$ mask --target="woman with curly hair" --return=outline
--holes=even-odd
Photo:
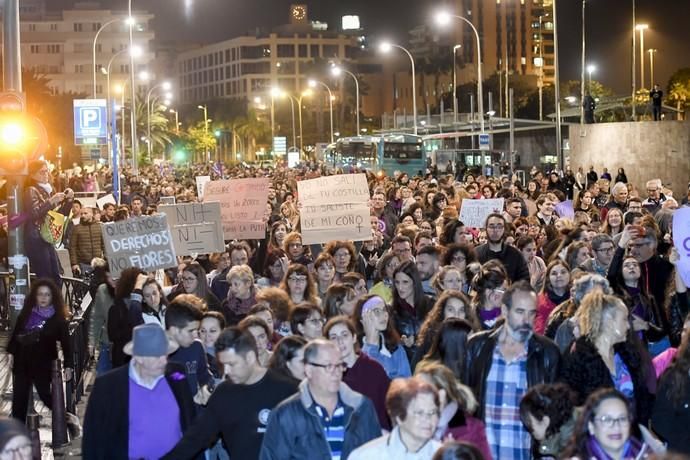
[[[464,277],[463,282],[464,287],[462,292],[468,292],[470,287],[471,281],[475,274],[473,271],[478,270],[477,257],[474,249],[469,243],[454,243],[447,246],[447,248],[443,256],[442,264],[443,266],[452,265],[456,267]]]
[[[687,408],[690,404],[690,333],[686,333],[671,365],[661,376],[651,420],[654,431],[662,437],[668,444],[669,449],[678,453],[690,455],[690,412]],[[690,314],[686,318],[685,322],[690,332]]]
[[[520,401],[520,418],[534,440],[533,447],[533,458],[540,459],[557,459],[568,445],[574,431],[578,413],[575,404],[575,396],[570,388],[561,382],[552,384],[538,384],[530,388]]]
[[[352,271],[356,271],[358,266],[358,256],[354,244],[348,241],[339,241],[335,240],[329,242],[323,250],[333,257],[335,265],[335,276],[334,281],[340,282],[345,274]]]
[[[284,202],[280,207],[280,215],[282,220],[286,225],[286,229],[292,232],[299,231],[299,227],[300,217],[299,213],[292,202]]]
[[[465,275],[456,267],[452,265],[441,266],[433,278],[431,285],[439,296],[445,291],[450,290],[465,292],[466,290]]]
[[[52,409],[51,379],[52,361],[58,358],[57,342],[61,345],[65,359],[64,380],[71,380],[74,366],[74,356],[69,338],[68,321],[70,314],[59,289],[51,279],[44,278],[34,281],[18,316],[16,325],[8,343],[7,350],[10,356],[10,366],[12,370],[13,383],[12,406],[11,413],[13,417],[25,422],[28,409],[30,394],[34,385],[41,400],[48,408]]]
[[[252,269],[247,265],[236,265],[231,268],[226,277],[229,286],[228,295],[222,304],[221,311],[225,315],[226,323],[230,326],[234,326],[247,316],[250,309],[256,302],[255,296],[256,294]]]
[[[309,247],[302,244],[302,237],[300,233],[293,231],[286,235],[283,241],[283,251],[288,257],[290,263],[298,263],[308,267],[312,266],[313,261]]]
[[[456,219],[444,225],[439,241],[442,246],[448,246],[452,244],[458,244],[467,243],[469,238],[471,238],[471,234],[467,230],[463,222],[457,219]]]
[[[579,403],[598,388],[614,388],[624,394],[634,407],[636,417],[640,423],[646,423],[651,415],[653,394],[648,385],[648,377],[654,379],[653,368],[649,355],[644,352],[638,339],[632,334],[628,335],[629,327],[627,306],[618,298],[595,291],[586,295],[582,302],[578,316],[580,336],[564,356],[562,368],[562,378],[577,394]]]
[[[434,337],[438,335],[442,322],[450,318],[457,318],[465,320],[470,324],[473,330],[479,330],[479,324],[477,319],[473,314],[471,307],[471,302],[468,296],[461,292],[456,290],[449,290],[442,293],[426,317],[421,327],[417,340],[417,348],[412,359],[412,368],[424,357],[431,347]]]
[[[288,294],[283,290],[277,287],[271,287],[258,290],[255,296],[256,305],[264,305],[270,308],[274,316],[274,329],[280,336],[287,336],[291,334],[291,330],[289,322],[289,316],[290,312],[294,306]]]
[[[389,309],[381,297],[373,295],[367,295],[359,300],[352,317],[363,352],[383,366],[389,378],[406,377],[411,376],[410,366],[399,335],[395,329]]]
[[[647,459],[651,453],[648,446],[643,444],[632,436],[631,429],[635,420],[635,415],[625,395],[613,388],[602,388],[590,394],[578,419],[570,444],[562,458],[566,458],[578,460]]]

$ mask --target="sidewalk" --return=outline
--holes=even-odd
[[[41,459],[81,459],[81,438],[74,439],[67,445],[54,450],[51,445],[52,441],[52,421],[51,412],[40,400],[38,396],[34,391],[34,407],[40,418],[39,432],[41,443]],[[9,415],[11,410],[12,377],[9,365],[9,358],[6,351],[6,345],[9,338],[9,332],[0,330],[0,414]],[[77,415],[83,423],[84,413],[93,382],[96,374],[90,369],[84,377],[85,385],[85,394],[77,406]]]

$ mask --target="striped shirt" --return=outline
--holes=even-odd
[[[530,451],[531,439],[529,433],[522,424],[519,411],[519,402],[527,390],[527,354],[523,354],[510,362],[506,362],[497,345],[494,350],[491,368],[487,377],[485,402],[485,422],[487,439],[494,459],[507,460],[527,460],[531,458]]]
[[[325,437],[330,447],[332,460],[340,460],[341,456],[345,432],[345,409],[339,397],[338,401],[331,417],[326,409],[315,402],[313,404],[316,412],[320,419],[323,429]]]

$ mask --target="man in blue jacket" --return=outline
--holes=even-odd
[[[323,339],[317,339],[309,343],[304,349],[305,380],[300,384],[298,393],[279,404],[271,413],[261,449],[259,460],[322,460],[339,459],[346,460],[354,449],[381,435],[381,429],[372,402],[366,397],[352,390],[342,382],[342,376],[346,366],[336,345]]]

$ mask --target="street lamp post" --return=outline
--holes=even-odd
[[[273,154],[274,145],[275,137],[275,106],[274,102],[275,98],[280,95],[281,91],[278,87],[273,87],[270,89],[271,103],[271,110],[270,114],[271,118],[271,153]]]
[[[92,98],[96,99],[97,93],[97,84],[96,80],[97,76],[96,61],[96,52],[97,40],[101,32],[108,26],[114,23],[123,20],[119,18],[108,21],[99,28],[95,35],[92,46],[92,74],[93,79]],[[126,23],[133,22],[130,12],[130,17],[126,19]]]
[[[303,97],[307,96],[308,98],[312,93],[309,88],[301,93],[299,98],[297,98],[298,104],[298,113],[299,125],[300,147],[300,154],[303,154],[303,139],[302,106],[302,101]]]
[[[205,133],[208,133],[208,122],[209,122],[208,118],[208,114],[207,105],[198,105],[197,108],[203,111],[204,115],[204,125]],[[205,152],[206,156],[206,159],[208,159],[209,155],[208,149],[207,147]]]
[[[640,77],[641,75],[640,84],[640,88],[643,89],[645,88],[645,74],[644,69],[645,65],[644,50],[644,31],[650,27],[646,24],[638,24],[635,28],[639,31],[640,37],[640,72],[641,70]]]
[[[453,100],[454,122],[456,125],[458,122],[458,111],[457,88],[457,82],[456,61],[456,57],[457,51],[462,45],[458,44],[453,46],[452,51],[453,49],[453,87],[452,92]],[[454,130],[456,129],[454,126]]]
[[[292,138],[293,142],[292,144],[293,148],[297,148],[296,141],[296,130],[295,117],[294,102],[296,99],[291,95],[286,93],[282,93],[287,97],[290,102],[291,106],[291,110],[292,132]]]
[[[355,74],[347,70],[337,66],[333,66],[331,71],[334,76],[338,76],[342,72],[343,72],[349,75],[354,79],[356,92],[356,135],[359,136],[360,134],[360,94],[359,83],[357,78]]]
[[[636,89],[636,56],[636,7],[635,0],[632,0],[632,42],[631,65],[631,72],[632,76],[631,83],[632,90],[631,101],[631,115],[632,121],[636,121],[636,107],[635,103]]]
[[[560,83],[559,60],[558,42],[557,19],[557,1],[553,0],[552,4],[553,10],[553,29],[554,51],[554,79],[556,117],[556,130],[557,154],[559,161],[559,167],[562,172],[565,168],[564,160],[562,150],[562,138],[561,115],[560,92]]]
[[[131,95],[130,120],[130,127],[132,143],[132,155],[133,171],[136,176],[138,173],[138,145],[136,131],[136,89],[135,78],[134,55],[130,52],[130,69],[129,67],[131,86],[130,91]],[[134,49],[133,37],[134,23],[133,19],[128,21],[129,29],[129,45],[130,49]],[[132,0],[128,0],[128,17],[132,19]]]
[[[385,53],[389,52],[393,48],[397,48],[405,52],[408,56],[410,60],[412,73],[412,91],[413,113],[414,134],[417,135],[418,131],[417,126],[417,115],[416,92],[415,63],[413,57],[409,51],[405,48],[401,46],[387,42],[383,42],[380,46],[380,51]]]
[[[174,109],[170,108],[169,111],[170,113],[174,113],[175,119],[175,127],[176,133],[179,137],[180,132],[179,127],[179,118],[178,111]]]
[[[650,49],[648,50],[650,57],[649,55],[650,63],[650,88],[654,88],[653,87],[655,83],[654,76],[654,54],[658,51],[655,49]]]
[[[333,96],[331,91],[329,87],[324,83],[320,81],[314,80],[309,80],[308,84],[311,88],[315,88],[317,85],[321,85],[327,90],[329,97],[330,122],[330,144],[334,143],[334,138],[333,115]]]
[[[588,86],[588,90],[590,93],[591,96],[592,73],[596,70],[596,66],[592,64],[591,64],[587,66],[587,70],[589,77]]]
[[[484,119],[483,96],[482,69],[482,64],[481,41],[477,30],[473,23],[464,17],[457,15],[452,15],[446,12],[442,12],[436,15],[436,21],[441,25],[448,24],[452,18],[458,19],[469,25],[475,36],[477,48],[477,67],[478,105],[478,109],[480,116],[480,122],[481,132],[484,132]]]
[[[151,106],[150,97],[153,91],[158,88],[162,88],[166,91],[169,91],[171,88],[171,82],[166,81],[159,84],[152,86],[148,91],[146,95],[147,121],[147,152],[149,161],[151,160],[152,156],[151,124]]]
[[[582,24],[581,63],[581,89],[580,120],[580,124],[584,126],[584,109],[585,87],[585,73],[586,51],[586,6],[586,0],[582,0]]]

